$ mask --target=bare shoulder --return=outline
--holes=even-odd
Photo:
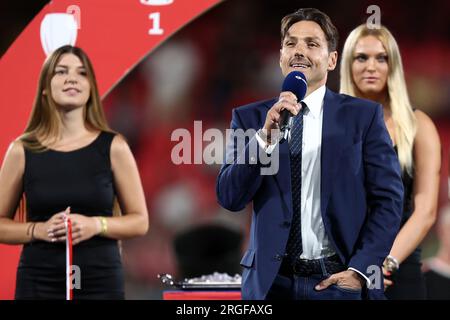
[[[430,127],[435,128],[435,126],[431,118],[424,112],[420,110],[415,110],[414,113],[416,117],[417,121],[418,127]]]
[[[121,134],[116,134],[113,139],[111,147],[111,154],[114,155],[114,154],[119,155],[125,152],[129,152],[130,149],[125,137]]]
[[[429,151],[432,150],[440,150],[440,141],[438,132],[436,127],[431,118],[427,114],[419,110],[414,111],[417,121],[417,128],[416,137],[414,142],[415,148],[424,149]]]
[[[115,161],[116,162],[121,162],[127,159],[131,156],[132,158],[132,154],[129,146],[124,136],[120,134],[116,134],[113,139],[111,147],[111,160],[114,166]]]
[[[23,174],[25,167],[25,153],[23,143],[19,139],[15,139],[9,146],[6,152],[3,162],[2,168],[12,173],[17,174]]]
[[[419,138],[423,137],[435,140],[436,137],[438,137],[438,133],[435,125],[432,120],[427,114],[422,111],[418,110],[417,109],[414,113],[416,117],[417,121],[417,132],[416,137]]]
[[[16,139],[10,144],[6,153],[6,158],[7,158],[12,161],[17,161],[21,162],[25,160],[25,154],[23,142],[18,139]]]

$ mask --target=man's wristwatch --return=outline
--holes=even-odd
[[[399,263],[397,259],[390,255],[388,255],[385,260],[385,264],[384,265],[385,269],[391,273],[392,273],[396,272],[399,268]]]

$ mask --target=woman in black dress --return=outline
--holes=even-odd
[[[17,272],[16,299],[64,299],[66,295],[66,229],[64,223],[65,217],[69,217],[72,222],[73,252],[73,265],[77,266],[77,280],[73,293],[74,299],[124,299],[124,278],[118,240],[144,235],[148,229],[148,213],[137,167],[132,154],[124,138],[109,129],[102,108],[92,65],[85,53],[79,47],[65,46],[54,51],[46,60],[41,71],[37,95],[29,121],[24,133],[11,144],[6,154],[0,173],[0,242],[10,244],[24,244]],[[26,222],[13,220],[16,207],[26,199]],[[121,215],[112,215],[115,201],[120,205]]]
[[[390,299],[425,299],[425,285],[421,270],[421,254],[419,246],[433,224],[436,216],[440,165],[440,143],[437,131],[431,119],[423,112],[413,109],[409,101],[400,54],[396,41],[388,29],[383,26],[371,30],[365,25],[361,25],[352,31],[346,40],[343,51],[341,65],[341,93],[373,100],[383,105],[385,123],[395,147],[403,173],[404,195],[404,206],[400,230],[395,240],[389,255],[385,260],[383,271],[385,279],[386,296]]]

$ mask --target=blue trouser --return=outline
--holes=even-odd
[[[295,274],[290,275],[280,274],[277,275],[267,295],[266,299],[271,300],[354,300],[362,300],[362,289],[351,289],[340,287],[336,285],[332,285],[325,289],[319,291],[315,289],[315,285],[332,275],[327,272],[324,262],[321,261],[321,273],[317,274],[313,274],[306,276]]]

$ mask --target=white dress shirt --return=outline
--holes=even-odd
[[[301,259],[317,259],[332,256],[335,252],[325,230],[321,214],[321,151],[324,97],[326,92],[326,86],[324,85],[314,91],[302,100],[306,104],[308,109],[303,116],[302,168],[301,195],[301,218],[302,250]],[[269,146],[258,133],[256,138],[260,146],[269,154],[273,151],[278,143],[278,138]],[[348,268],[359,273],[368,281],[367,277],[356,269]]]

